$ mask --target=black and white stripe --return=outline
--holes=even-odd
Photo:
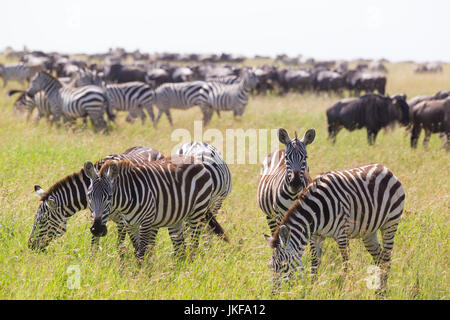
[[[232,110],[234,116],[242,116],[248,103],[250,93],[252,89],[256,87],[257,81],[256,75],[252,71],[245,70],[239,82],[233,84],[229,84],[213,81],[206,82],[205,93],[206,100],[202,103],[212,108],[210,109],[205,109],[207,112],[204,121],[206,125],[211,119],[213,110],[219,111]]]
[[[98,173],[90,162],[86,162],[85,170],[91,179],[91,185],[88,192],[90,209],[93,220],[91,231],[94,235],[102,236],[106,234],[106,222],[109,218],[120,216],[126,221],[135,250],[136,257],[141,260],[146,252],[154,247],[156,234],[159,228],[167,226],[177,255],[184,256],[183,222],[187,222],[192,232],[193,250],[197,247],[199,235],[204,224],[206,213],[210,203],[213,185],[210,173],[203,164],[194,164],[194,157],[177,155],[171,157],[144,165],[134,165],[127,161],[110,161],[104,164]]]
[[[155,90],[155,104],[158,110],[158,114],[155,120],[155,127],[163,113],[165,113],[171,125],[173,125],[172,118],[170,112],[171,108],[184,110],[195,106],[199,106],[202,108],[202,112],[205,113],[204,108],[202,105],[206,98],[204,95],[205,82],[201,81],[190,81],[192,82],[174,83],[164,83]]]
[[[52,119],[52,114],[50,105],[49,101],[47,97],[43,91],[38,92],[32,97],[28,96],[26,90],[11,90],[8,92],[8,96],[20,93],[20,95],[15,102],[13,106],[13,109],[16,114],[27,112],[27,120],[28,122],[35,108],[39,111],[38,112],[35,118],[35,123],[38,123],[41,118],[46,118],[49,123]]]
[[[54,239],[61,236],[65,233],[67,220],[76,213],[88,207],[87,191],[90,184],[90,180],[86,175],[83,168],[81,170],[65,177],[45,191],[39,186],[35,184],[35,190],[41,201],[35,217],[33,226],[28,243],[29,247],[33,249],[44,249]],[[139,163],[144,163],[149,162],[163,158],[163,155],[154,149],[143,147],[133,147],[120,154],[116,154],[110,155],[96,162],[94,166],[98,169],[107,161],[112,160],[119,160],[126,159],[132,162]],[[119,246],[123,241],[126,234],[122,220],[116,220],[119,231]],[[92,244],[98,243],[98,237],[92,237]]]
[[[108,116],[111,120],[115,117],[109,113],[108,100],[102,88],[93,85],[77,88],[65,87],[55,78],[51,75],[45,72],[39,72],[32,81],[27,93],[32,97],[39,91],[43,90],[48,98],[51,108],[53,116],[55,122],[59,122],[61,115],[64,122],[70,122],[80,118],[89,117],[95,126],[99,128],[106,128],[106,123],[103,116],[106,111]]]
[[[306,188],[299,198],[287,212],[280,226],[272,237],[266,235],[266,239],[274,250],[271,262],[271,267],[275,273],[275,279],[282,277],[292,277],[294,270],[302,267],[301,258],[307,244],[311,241],[313,257],[312,262],[312,269],[314,275],[317,271],[320,261],[323,240],[329,236],[337,242],[345,263],[348,259],[348,246],[350,238],[362,238],[366,249],[372,256],[376,264],[382,267],[381,288],[385,287],[394,241],[394,237],[403,211],[405,195],[403,188],[400,182],[388,168],[379,164],[370,164],[353,168],[348,170],[332,171],[319,176]],[[383,248],[378,244],[377,230],[381,230]]]
[[[3,87],[6,87],[8,81],[12,80],[13,81],[17,81],[24,85],[25,85],[25,81],[29,82],[32,77],[38,72],[44,70],[44,65],[28,65],[21,63],[18,64],[14,64],[6,65],[0,64],[0,77],[3,78]]]
[[[105,90],[109,103],[111,109],[119,111],[128,111],[127,121],[132,121],[139,116],[144,124],[146,117],[144,110],[145,109],[154,123],[153,105],[155,98],[155,92],[150,86],[143,82],[135,82],[129,82],[118,84],[108,84],[105,86]]]
[[[297,138],[297,132],[292,140],[286,131],[282,127],[278,131],[279,141],[284,144],[286,148],[282,150],[278,150],[269,155],[263,162],[261,172],[261,176],[257,191],[257,199],[261,210],[265,213],[270,230],[273,234],[280,223],[285,213],[290,207],[302,190],[308,185],[311,180],[309,176],[309,169],[307,161],[307,157],[306,146],[314,141],[315,133],[315,129],[309,129],[301,140]]]
[[[209,224],[211,228],[218,228],[218,224],[215,220],[215,216],[221,208],[224,201],[230,193],[232,185],[231,173],[219,150],[212,145],[202,142],[191,142],[189,143],[183,144],[177,152],[177,154],[184,155],[189,155],[194,157],[196,161],[202,163],[210,173],[213,183],[213,188],[210,205],[208,212],[211,216]],[[223,230],[216,230],[225,237]]]

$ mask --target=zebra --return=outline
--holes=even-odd
[[[27,120],[28,122],[35,108],[39,111],[34,120],[36,124],[38,123],[41,118],[45,117],[49,123],[52,123],[52,118],[53,118],[49,101],[44,91],[40,91],[35,94],[34,97],[30,97],[25,90],[10,90],[8,93],[8,97],[9,97],[15,94],[20,93],[20,95],[15,102],[13,106],[13,109],[16,115],[25,111],[27,112]]]
[[[44,65],[28,65],[21,63],[18,64],[14,64],[6,65],[0,64],[0,77],[3,78],[3,88],[5,88],[9,80],[14,80],[20,82],[23,86],[25,81],[29,82],[34,75],[40,71],[44,70]]]
[[[130,235],[135,251],[135,255],[140,265],[147,251],[150,255],[153,250],[158,229],[162,227],[167,227],[174,247],[175,255],[181,258],[185,258],[185,251],[183,231],[183,223],[187,222],[192,233],[192,256],[198,246],[198,239],[205,223],[207,210],[210,204],[213,185],[211,175],[202,163],[195,163],[192,156],[175,155],[144,165],[135,165],[128,161],[107,161],[98,172],[89,161],[84,164],[85,171],[91,180],[91,184],[88,191],[89,205],[93,222],[91,230],[94,236],[103,236],[107,234],[106,222],[110,217],[121,216],[130,228]]]
[[[215,220],[215,218],[224,201],[231,191],[232,184],[231,173],[219,150],[212,145],[210,145],[204,142],[190,142],[182,145],[177,152],[177,154],[184,155],[190,155],[201,161],[210,173],[213,181],[213,189],[211,197],[211,204],[207,214],[211,215],[208,218],[211,229],[215,228],[218,224]],[[226,241],[229,241],[223,230],[218,230],[217,232],[221,233]]]
[[[205,82],[205,93],[201,96],[206,101],[202,101],[202,105],[210,106],[211,108],[203,107],[204,113],[204,119],[205,125],[210,122],[214,109],[218,112],[225,110],[233,110],[233,116],[242,116],[243,113],[248,103],[249,95],[251,91],[256,87],[257,82],[257,78],[255,74],[248,70],[244,70],[239,82],[232,84],[226,84],[214,81]]]
[[[315,129],[308,129],[301,140],[299,140],[296,133],[292,140],[285,129],[281,128],[278,131],[279,141],[284,144],[286,148],[272,153],[263,161],[260,180],[258,185],[257,194],[257,200],[260,208],[265,213],[268,224],[272,234],[273,234],[280,223],[285,213],[296,199],[300,193],[311,181],[307,159],[306,146],[314,141],[315,137]]]
[[[96,127],[102,129],[106,127],[106,123],[103,117],[105,110],[109,119],[114,121],[114,116],[110,111],[108,104],[108,100],[103,90],[97,86],[85,86],[78,88],[64,87],[59,80],[48,73],[41,71],[35,76],[31,82],[30,88],[26,92],[31,98],[39,91],[43,90],[48,98],[54,120],[57,124],[62,115],[64,122],[73,122],[76,118],[88,116]]]
[[[165,113],[171,125],[174,126],[170,112],[170,108],[181,109],[187,109],[199,105],[203,113],[204,120],[205,122],[205,116],[209,111],[210,108],[203,103],[206,99],[204,88],[205,88],[205,82],[201,81],[189,81],[191,82],[173,83],[165,83],[155,89],[155,98],[154,102],[158,110],[157,116],[154,122],[155,128],[163,113]]]
[[[38,249],[43,250],[56,238],[60,237],[65,233],[67,220],[76,213],[87,208],[87,193],[90,181],[83,168],[81,170],[65,177],[54,184],[46,192],[38,185],[34,185],[35,192],[41,200],[36,213],[31,233],[28,242],[29,249]],[[142,163],[158,160],[164,157],[161,153],[154,149],[143,147],[132,147],[120,154],[112,154],[96,162],[94,166],[99,169],[106,161],[126,159],[133,162]],[[126,235],[125,226],[121,220],[116,220],[118,231],[118,246],[120,247]],[[91,246],[93,247],[99,243],[99,237],[92,237]]]
[[[118,84],[106,84],[105,89],[106,95],[109,101],[110,108],[113,110],[124,111],[129,111],[127,118],[127,122],[131,122],[138,116],[140,116],[143,125],[145,122],[146,116],[143,110],[145,108],[153,123],[154,121],[153,105],[155,98],[155,92],[147,83],[136,81],[134,82],[129,82]]]
[[[329,236],[337,242],[345,265],[348,260],[348,252],[349,238],[362,238],[365,248],[372,256],[375,264],[381,268],[380,294],[384,291],[390,266],[391,253],[393,248],[394,238],[404,207],[405,193],[401,183],[387,167],[377,163],[364,165],[347,170],[331,171],[321,175],[317,178],[306,188],[288,211],[273,236],[265,235],[266,240],[273,251],[270,267],[274,273],[274,280],[277,287],[281,279],[292,278],[294,270],[303,268],[301,260],[306,245],[311,241],[312,260],[311,267],[313,275],[317,274],[317,269],[319,265],[322,251],[322,241]],[[383,249],[378,243],[377,230],[381,230]]]

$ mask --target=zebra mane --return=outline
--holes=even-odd
[[[41,197],[40,201],[44,201],[48,200],[49,196],[53,194],[54,192],[62,187],[65,187],[68,181],[70,181],[77,177],[82,176],[80,177],[86,176],[82,167],[81,170],[68,175],[54,183]]]
[[[118,165],[119,170],[126,168],[129,168],[141,166],[139,164],[135,164],[128,160],[124,159],[122,160],[108,160],[102,164],[101,168],[99,170],[98,175],[101,176],[102,176],[104,171],[108,170],[111,165],[116,164]]]

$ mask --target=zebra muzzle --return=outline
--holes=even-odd
[[[105,224],[102,224],[102,222],[97,220],[96,219],[90,229],[91,233],[95,236],[97,237],[101,237],[106,236],[107,232],[107,228]]]

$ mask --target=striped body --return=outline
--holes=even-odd
[[[29,242],[30,248],[37,248],[44,249],[54,238],[62,236],[65,233],[67,220],[76,213],[88,207],[87,191],[90,184],[90,181],[83,170],[67,176],[55,184],[45,193],[39,186],[34,187],[41,199],[34,221],[33,228],[30,235]],[[135,147],[129,149],[122,153],[110,155],[98,161],[95,165],[98,169],[108,160],[120,160],[125,159],[137,163],[144,163],[164,158],[157,150],[143,147]],[[123,228],[123,224],[117,219],[119,234],[119,242],[123,241],[125,234]],[[93,237],[93,243],[98,242],[98,238]]]
[[[137,82],[130,82],[119,84],[108,84],[105,88],[110,107],[112,110],[123,111],[128,111],[129,113],[127,120],[130,121],[134,120],[139,115],[141,118],[143,124],[146,117],[143,109],[146,109],[153,122],[154,120],[153,106],[155,93],[151,87],[145,83],[135,81]]]
[[[290,207],[300,193],[311,181],[307,160],[306,145],[313,141],[315,134],[313,129],[308,130],[303,139],[299,140],[296,135],[295,139],[290,139],[284,129],[280,129],[279,134],[280,142],[285,143],[286,149],[276,151],[269,155],[263,162],[261,172],[261,176],[257,191],[257,199],[259,206],[266,216],[270,230],[273,234],[280,223],[285,213]]]
[[[400,182],[388,168],[379,164],[369,164],[347,170],[333,171],[321,175],[312,182],[286,214],[280,226],[270,240],[271,246],[274,250],[271,264],[276,274],[291,274],[293,270],[301,265],[301,258],[306,245],[311,241],[313,257],[312,264],[313,273],[317,272],[322,249],[322,241],[328,237],[336,239],[345,263],[348,258],[348,241],[352,238],[362,238],[366,248],[372,256],[376,264],[388,267],[394,240],[394,236],[403,211],[405,195],[403,188]],[[383,248],[378,244],[377,230],[381,231],[383,242]],[[381,280],[385,284],[387,277]]]
[[[177,154],[194,156],[196,160],[204,164],[205,168],[210,172],[213,183],[213,189],[211,197],[211,202],[210,211],[214,216],[221,207],[223,202],[231,191],[232,184],[231,173],[219,150],[218,150],[213,146],[203,142],[193,142],[189,143],[183,144],[177,152]]]
[[[55,122],[59,122],[60,117],[63,117],[64,122],[71,122],[79,118],[89,117],[95,126],[99,128],[105,128],[106,124],[103,113],[108,112],[108,100],[102,88],[91,85],[78,88],[69,87],[65,87],[55,78],[49,74],[41,71],[32,81],[27,93],[33,97],[37,92],[43,90],[48,98],[53,116]]]
[[[204,95],[204,90],[205,82],[199,81],[191,81],[193,82],[173,83],[164,83],[155,90],[155,104],[158,110],[158,114],[155,120],[155,126],[164,112],[166,114],[171,125],[173,124],[170,112],[170,108],[181,109],[187,109],[196,106],[200,106],[205,99],[201,97]]]
[[[92,181],[89,193],[89,205],[94,221],[91,230],[93,234],[102,236],[106,234],[106,221],[110,218],[120,216],[126,223],[130,230],[132,240],[137,258],[141,260],[149,247],[153,248],[158,228],[167,227],[177,254],[184,254],[183,222],[187,222],[193,233],[194,248],[198,247],[198,239],[210,202],[212,190],[212,180],[209,172],[203,164],[194,164],[193,157],[177,155],[144,165],[134,165],[128,161],[110,162],[105,163],[97,174],[89,162],[85,164],[85,170]]]
[[[20,63],[19,64],[5,65],[0,64],[0,75],[3,79],[4,85],[3,87],[6,87],[8,81],[11,80],[17,81],[23,84],[25,81],[29,81],[37,73],[45,68],[41,65],[32,66]]]
[[[205,104],[209,106],[214,110],[220,111],[225,110],[232,110],[235,117],[236,116],[241,116],[243,113],[248,103],[249,95],[251,91],[256,85],[256,76],[252,73],[246,71],[242,77],[241,77],[239,82],[232,84],[226,84],[214,81],[206,82],[206,86],[205,90],[206,98]],[[212,112],[205,122],[209,122]]]

